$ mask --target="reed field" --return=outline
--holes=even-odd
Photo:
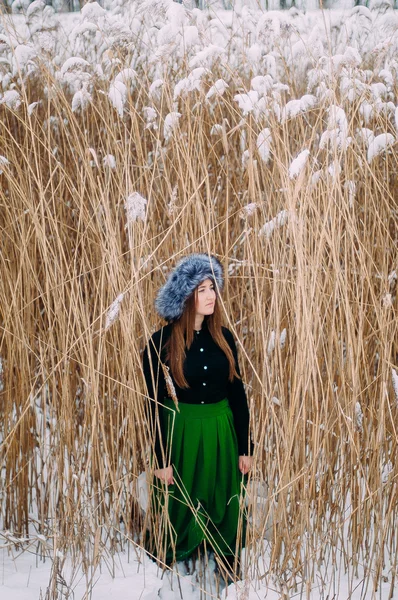
[[[225,268],[225,288],[220,298],[225,324],[234,333],[250,408],[255,461],[249,507],[251,516],[243,582],[219,592],[230,598],[362,598],[398,598],[398,332],[397,309],[398,229],[398,13],[383,1],[346,11],[266,12],[246,7],[230,11],[190,10],[169,0],[124,3],[116,0],[108,12],[91,2],[77,15],[60,16],[37,0],[22,17],[0,17],[0,214],[1,248],[0,305],[0,544],[6,557],[32,552],[52,565],[44,600],[78,597],[97,600],[94,583],[101,570],[113,572],[119,554],[128,554],[136,571],[143,560],[142,540],[150,515],[141,512],[136,486],[137,476],[148,468],[151,433],[145,414],[146,394],[141,358],[145,342],[162,324],[153,307],[155,294],[178,259],[191,252],[215,253]],[[178,585],[162,598],[217,598],[217,591],[198,576],[189,593]],[[72,595],[76,571],[84,573],[85,596]],[[69,581],[65,575],[66,561],[73,566]],[[338,587],[342,576],[348,587]]]

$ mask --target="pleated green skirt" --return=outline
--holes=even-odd
[[[151,496],[155,527],[150,536],[150,551],[168,564],[176,560],[182,560],[190,556],[203,540],[219,555],[235,555],[237,551],[237,538],[245,539],[245,522],[241,507],[241,493],[243,477],[238,469],[238,450],[232,412],[227,398],[215,404],[193,405],[179,402],[179,413],[171,399],[166,399],[164,404],[168,409],[163,409],[164,429],[167,433],[168,441],[167,445],[173,468],[174,484],[167,486],[154,476]]]

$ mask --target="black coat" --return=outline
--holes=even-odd
[[[178,401],[182,403],[201,404],[216,403],[227,397],[235,420],[234,424],[238,442],[238,455],[247,455],[253,453],[253,446],[249,439],[249,413],[247,399],[242,380],[235,377],[233,382],[228,381],[229,371],[229,363],[227,357],[213,339],[208,329],[206,319],[204,319],[201,330],[196,332],[192,345],[186,352],[186,356],[183,367],[184,375],[189,385],[189,389],[180,388],[173,379]],[[164,398],[169,396],[166,386],[163,371],[158,359],[158,352],[162,362],[166,365],[164,345],[170,336],[172,324],[169,324],[155,332],[148,341],[143,352],[143,368],[150,401],[150,412],[155,434],[155,451],[159,464],[162,465],[162,433],[156,425],[156,403],[151,400],[158,401],[159,411]],[[236,372],[240,375],[236,345],[232,333],[226,327],[222,327],[222,331],[234,355]]]

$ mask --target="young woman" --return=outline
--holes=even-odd
[[[143,368],[150,401],[150,413],[154,436],[155,477],[152,492],[152,506],[156,517],[167,511],[168,523],[159,518],[158,525],[146,541],[146,548],[156,556],[163,556],[167,564],[188,558],[204,539],[222,560],[230,564],[236,553],[240,512],[241,482],[252,466],[252,444],[249,438],[249,414],[246,396],[240,374],[236,346],[232,333],[222,325],[218,294],[223,289],[223,269],[217,258],[203,254],[192,254],[180,260],[157,295],[155,306],[158,313],[168,324],[154,333],[146,345],[143,355]],[[173,387],[166,381],[170,375]],[[158,534],[162,522],[163,530]]]

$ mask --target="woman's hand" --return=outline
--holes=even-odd
[[[173,468],[171,465],[167,467],[166,468],[154,470],[154,475],[169,485],[174,484],[173,473]]]
[[[251,456],[241,455],[238,462],[239,468],[242,474],[246,474],[251,470],[253,462],[253,457]]]

